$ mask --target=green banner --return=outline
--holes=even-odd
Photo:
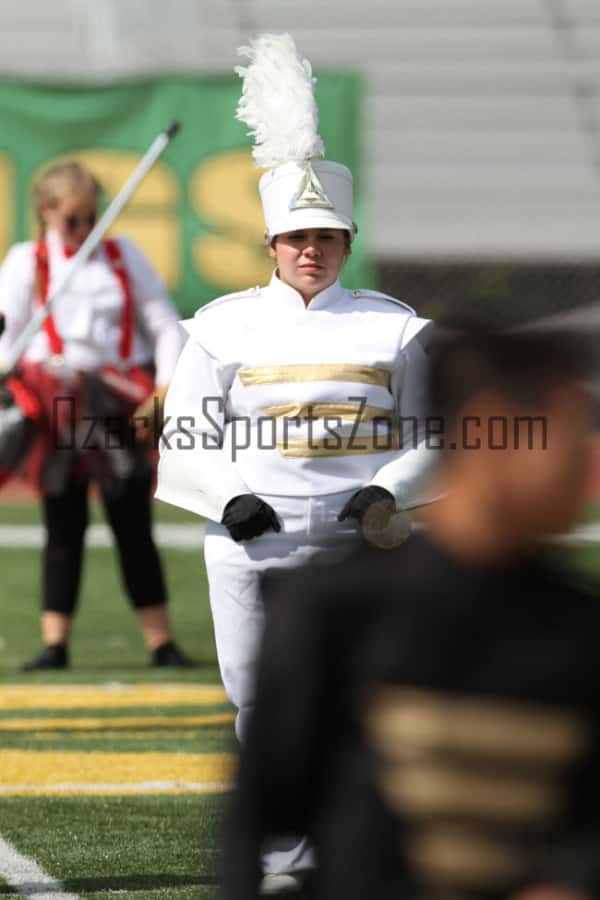
[[[2,258],[12,242],[35,236],[35,224],[30,202],[32,183],[47,165],[65,157],[87,163],[101,181],[108,201],[120,188],[156,134],[176,118],[183,127],[112,229],[112,233],[127,235],[139,244],[160,272],[182,313],[187,314],[216,296],[267,282],[273,269],[263,242],[264,227],[257,187],[261,172],[254,168],[245,126],[234,119],[242,83],[236,78],[174,78],[86,88],[47,86],[8,82],[0,83],[0,251]],[[320,131],[327,149],[327,157],[346,164],[355,175],[356,217],[360,232],[342,278],[349,287],[372,284],[365,255],[361,210],[360,155],[360,81],[353,74],[324,74],[319,76],[316,90],[320,113]]]

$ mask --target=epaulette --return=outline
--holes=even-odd
[[[222,305],[233,300],[254,297],[259,297],[261,290],[260,285],[237,292],[230,293],[216,298],[200,307],[195,313],[195,317],[200,315],[206,311]]]
[[[410,313],[416,315],[415,310],[407,304],[396,298],[386,294],[370,289],[357,289],[350,292],[357,298],[374,298],[388,301],[400,306]]]

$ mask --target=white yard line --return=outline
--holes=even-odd
[[[159,523],[154,526],[154,534],[159,546],[183,550],[197,550],[203,547],[205,530],[203,524],[187,524]],[[40,548],[43,544],[46,529],[40,525],[16,525],[0,524],[0,548]],[[589,544],[600,543],[600,523],[591,523],[579,527],[567,534],[554,538],[552,542],[571,544]],[[86,534],[86,542],[89,547],[110,547],[114,545],[111,533],[107,525],[97,524],[89,527]]]
[[[162,523],[154,526],[154,534],[159,546],[188,550],[197,550],[203,546],[204,538],[204,525]],[[45,537],[45,528],[41,525],[16,525],[0,524],[0,547],[7,548],[40,548],[43,544]],[[88,546],[97,547],[113,547],[113,539],[109,528],[103,524],[97,524],[89,527],[86,533],[86,542]]]
[[[571,532],[554,538],[552,542],[556,543],[573,544],[589,544],[600,543],[600,523],[592,523],[580,526]]]
[[[36,900],[80,900],[78,895],[66,892],[62,884],[49,876],[46,872],[31,859],[21,854],[7,841],[0,834],[0,874],[10,887],[17,891],[19,896],[27,898],[32,896]]]

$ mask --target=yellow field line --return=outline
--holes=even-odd
[[[232,712],[219,713],[193,716],[133,716],[94,718],[66,718],[62,717],[50,718],[32,718],[0,720],[0,732],[43,731],[53,731],[58,730],[65,731],[110,730],[132,728],[142,728],[205,727],[226,725],[234,722],[236,715]]]
[[[72,732],[50,731],[34,731],[27,734],[28,740],[38,745],[42,742],[60,743],[62,741],[69,741],[71,746],[80,746],[82,741],[101,741],[108,736],[113,736],[114,731],[110,729],[100,734],[92,730],[77,732],[76,737]],[[125,740],[150,741],[164,741],[165,737],[164,729],[149,728],[144,730],[132,731],[124,729],[118,731],[118,737]],[[190,742],[198,740],[198,733],[194,730],[180,729],[176,728],[172,730],[178,742]]]
[[[113,796],[160,795],[205,794],[225,793],[231,791],[233,787],[233,782],[210,782],[204,783],[194,782],[150,781],[129,785],[108,783],[99,785],[92,785],[73,783],[44,787],[33,785],[25,785],[18,787],[5,787],[0,784],[0,797],[83,796]]]
[[[227,699],[224,689],[220,685],[168,684],[108,684],[104,685],[10,685],[0,687],[0,712],[19,709],[49,709],[106,708],[176,706],[193,706],[226,703]]]
[[[235,774],[235,755],[230,753],[202,754],[147,752],[137,753],[71,752],[4,750],[0,752],[0,795],[50,795],[180,793],[207,793],[224,791],[230,788]]]

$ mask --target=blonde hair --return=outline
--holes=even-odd
[[[97,202],[101,189],[100,184],[90,170],[75,161],[55,164],[45,171],[36,182],[33,189],[33,202],[40,232],[43,236],[46,227],[43,216],[43,210],[57,206],[61,198],[70,193],[86,194],[93,197]]]

